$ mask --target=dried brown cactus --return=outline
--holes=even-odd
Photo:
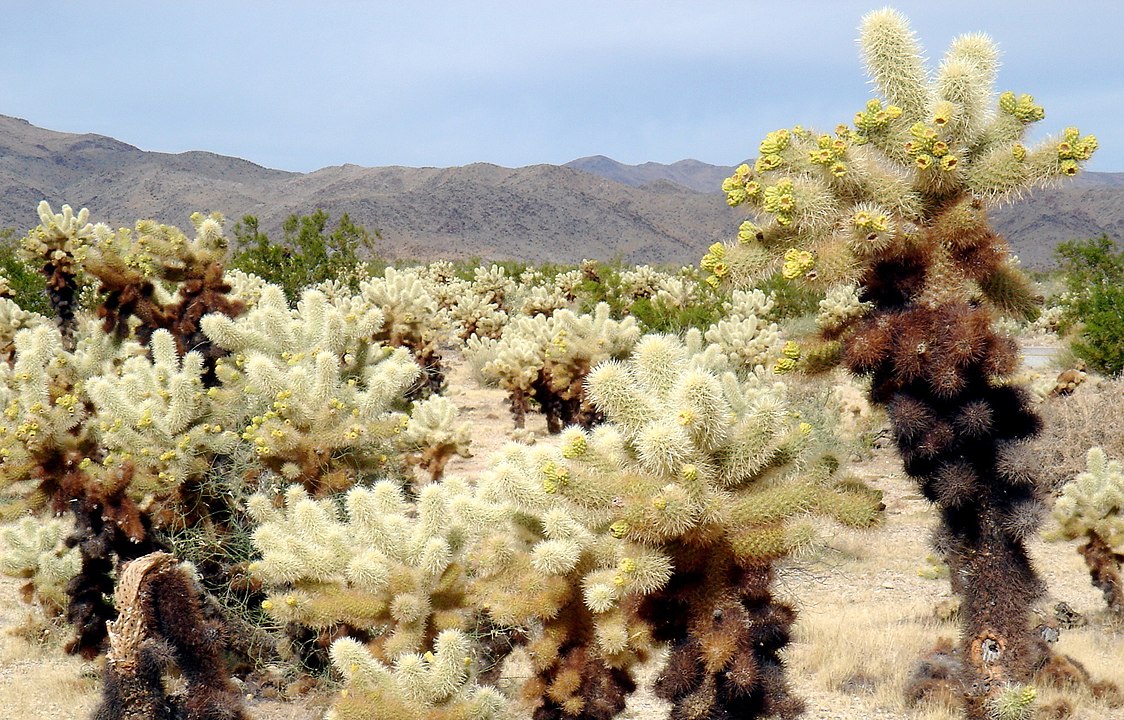
[[[156,551],[124,565],[114,596],[119,612],[118,618],[108,624],[109,645],[102,702],[94,714],[95,720],[248,720],[238,692],[229,678],[222,657],[222,630],[218,623],[205,617],[200,590],[183,566],[170,554]],[[165,683],[165,674],[173,667],[178,668],[185,682],[184,693],[170,693]]]

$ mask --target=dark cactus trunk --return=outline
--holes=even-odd
[[[1124,557],[1113,550],[1097,532],[1091,530],[1087,533],[1088,541],[1078,548],[1088,567],[1093,585],[1101,590],[1109,610],[1118,617],[1124,616],[1124,585],[1121,580],[1120,573],[1121,562]]]
[[[991,313],[966,298],[924,295],[933,286],[927,274],[940,271],[930,256],[906,250],[898,259],[873,266],[864,281],[865,300],[875,303],[875,309],[845,342],[844,358],[852,372],[872,376],[871,399],[887,406],[897,445],[907,473],[917,481],[923,494],[940,509],[941,524],[935,545],[949,565],[952,587],[962,600],[963,689],[968,719],[986,719],[988,701],[1009,683],[1027,683],[1050,652],[1032,630],[1030,607],[1044,589],[1028,557],[1024,540],[1035,532],[1045,511],[1041,492],[1021,442],[1037,433],[1041,422],[1029,406],[1024,392],[997,379],[1015,369],[1018,355],[1013,340],[999,336],[991,327]]]
[[[791,693],[780,654],[789,641],[795,610],[772,597],[773,566],[769,562],[743,567],[735,563],[732,556],[720,548],[711,547],[678,553],[675,559],[676,573],[665,588],[645,598],[639,612],[652,625],[654,639],[671,644],[668,662],[653,687],[658,696],[672,703],[671,719],[678,720],[701,718],[751,720],[758,718],[791,719],[803,714],[803,702]]]

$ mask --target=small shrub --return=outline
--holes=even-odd
[[[1073,343],[1074,352],[1088,363],[1090,367],[1110,375],[1117,375],[1124,371],[1124,296],[1124,248],[1105,234],[1098,238],[1068,241],[1059,246],[1057,252],[1064,275],[1067,291],[1062,300],[1071,321],[1080,327],[1080,335]]]
[[[6,280],[7,293],[23,310],[44,315],[50,314],[51,310],[46,291],[46,278],[18,255],[18,241],[15,230],[9,229],[0,230],[0,276]]]
[[[283,240],[274,244],[260,228],[258,218],[247,214],[232,228],[236,247],[229,267],[254,274],[282,287],[291,303],[296,303],[302,289],[320,282],[340,279],[360,263],[362,251],[373,252],[375,240],[380,237],[377,230],[373,233],[352,221],[346,213],[342,215],[334,230],[328,233],[329,214],[319,209],[309,215],[291,214],[283,224]]]

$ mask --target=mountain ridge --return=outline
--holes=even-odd
[[[510,168],[483,162],[449,167],[364,166],[344,164],[302,173],[270,169],[244,159],[198,150],[175,154],[147,151],[105,135],[64,133],[40,128],[22,119],[0,116],[0,226],[25,231],[39,222],[35,210],[40,200],[90,209],[92,220],[127,227],[140,217],[185,227],[193,211],[220,211],[232,222],[250,213],[273,239],[281,238],[281,224],[288,215],[322,209],[336,219],[345,212],[356,222],[382,234],[378,252],[395,259],[479,258],[571,263],[587,258],[638,263],[694,264],[711,243],[732,237],[745,213],[726,207],[719,185],[735,166],[717,166],[690,159],[669,163],[624,164],[600,154],[559,165],[539,164]],[[992,212],[993,221],[1028,267],[1048,266],[1057,243],[1073,238],[1124,234],[1124,173],[1084,173],[1075,180]]]

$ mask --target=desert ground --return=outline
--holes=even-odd
[[[862,531],[823,526],[823,544],[806,557],[793,559],[780,572],[779,592],[799,609],[795,638],[787,651],[790,680],[796,693],[806,700],[806,717],[815,720],[951,720],[959,715],[943,705],[907,707],[903,692],[918,660],[942,637],[954,639],[958,634],[947,578],[929,579],[918,573],[930,567],[928,538],[935,521],[933,510],[905,474],[891,444],[883,440],[852,457],[847,469],[884,493],[885,520],[878,528]],[[28,619],[35,612],[19,600],[19,581],[4,577],[0,581],[0,706],[9,720],[38,720],[91,717],[98,701],[100,666],[64,654],[60,648],[65,628],[31,634],[24,628],[44,626]],[[1031,553],[1050,590],[1037,606],[1045,618],[1062,601],[1089,621],[1084,627],[1062,630],[1056,649],[1077,658],[1096,678],[1110,680],[1124,687],[1124,628],[1110,622],[1100,593],[1091,584],[1075,543],[1032,541]],[[508,440],[512,425],[502,390],[479,387],[464,362],[451,362],[449,394],[473,428],[473,457],[451,460],[446,472],[470,477],[487,467],[488,458]],[[247,708],[257,720],[314,720],[322,717],[330,701],[329,690],[313,690],[306,695],[283,701],[248,695]],[[1063,697],[1075,707],[1071,717],[1083,720],[1124,720],[1124,709],[1093,700],[1086,691],[1043,688],[1038,697],[1045,706]],[[646,692],[638,692],[620,717],[633,720],[665,718],[668,706]],[[510,662],[503,683],[513,688],[519,681],[519,662]],[[531,416],[528,425],[541,439],[546,433],[540,416]],[[658,668],[658,659],[645,672],[649,679]]]

